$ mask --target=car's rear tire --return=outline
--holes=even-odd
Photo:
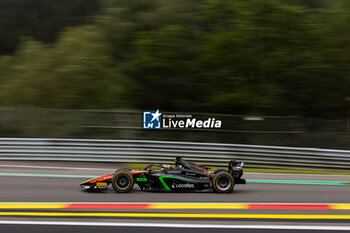
[[[218,174],[217,173],[222,171],[226,171],[226,170],[222,168],[217,168],[219,169],[215,169],[213,172],[214,174]]]
[[[127,171],[123,170],[119,172],[118,172],[113,176],[112,181],[112,185],[115,191],[118,192],[123,193],[128,192],[132,189],[134,185],[134,181],[133,176]]]
[[[213,187],[216,192],[223,193],[228,193],[232,191],[234,187],[234,180],[231,174],[226,171],[221,171],[217,173],[213,179]]]

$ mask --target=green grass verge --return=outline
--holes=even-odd
[[[272,169],[262,168],[245,168],[244,171],[247,172],[267,173],[281,173],[300,174],[322,174],[341,175],[350,175],[350,172],[333,171],[313,170],[305,170],[285,169],[276,169],[270,168]],[[140,170],[146,167],[149,164],[143,163],[128,163],[123,165],[123,167],[128,167],[134,169]],[[210,167],[212,171],[213,170],[217,168],[226,168],[224,167]]]

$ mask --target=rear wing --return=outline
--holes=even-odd
[[[243,174],[243,170],[244,162],[234,161],[236,160],[231,160],[229,163],[228,167],[228,171],[232,176],[235,180],[236,183],[240,184],[244,184],[247,182],[243,179],[241,179],[241,177]]]
[[[231,160],[229,163],[228,167],[228,171],[231,173],[235,171],[241,171],[243,170],[244,162],[239,162],[235,160]]]

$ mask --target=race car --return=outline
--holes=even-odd
[[[118,168],[115,173],[102,176],[85,181],[80,184],[81,188],[85,191],[94,191],[105,190],[111,184],[115,191],[121,193],[129,192],[133,188],[135,181],[142,191],[169,192],[208,192],[212,191],[220,193],[227,193],[231,192],[236,184],[246,184],[245,179],[242,179],[244,162],[230,161],[227,169],[220,168],[210,172],[210,168],[182,160],[181,157],[177,157],[175,161],[175,166],[155,164],[150,164],[142,170],[134,170],[127,168]]]

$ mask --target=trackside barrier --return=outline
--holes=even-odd
[[[56,139],[34,138],[0,138],[0,160],[63,161],[115,162],[132,163],[164,163],[173,162],[176,156],[181,156],[185,159],[205,165],[216,166],[227,166],[229,160],[233,159],[238,160],[245,161],[246,167],[271,168],[318,169],[329,170],[346,170],[350,169],[350,151],[346,150],[341,150],[310,148],[282,147],[254,145],[232,144],[207,143],[187,142],[163,141],[129,140],[105,140],[83,139]]]

